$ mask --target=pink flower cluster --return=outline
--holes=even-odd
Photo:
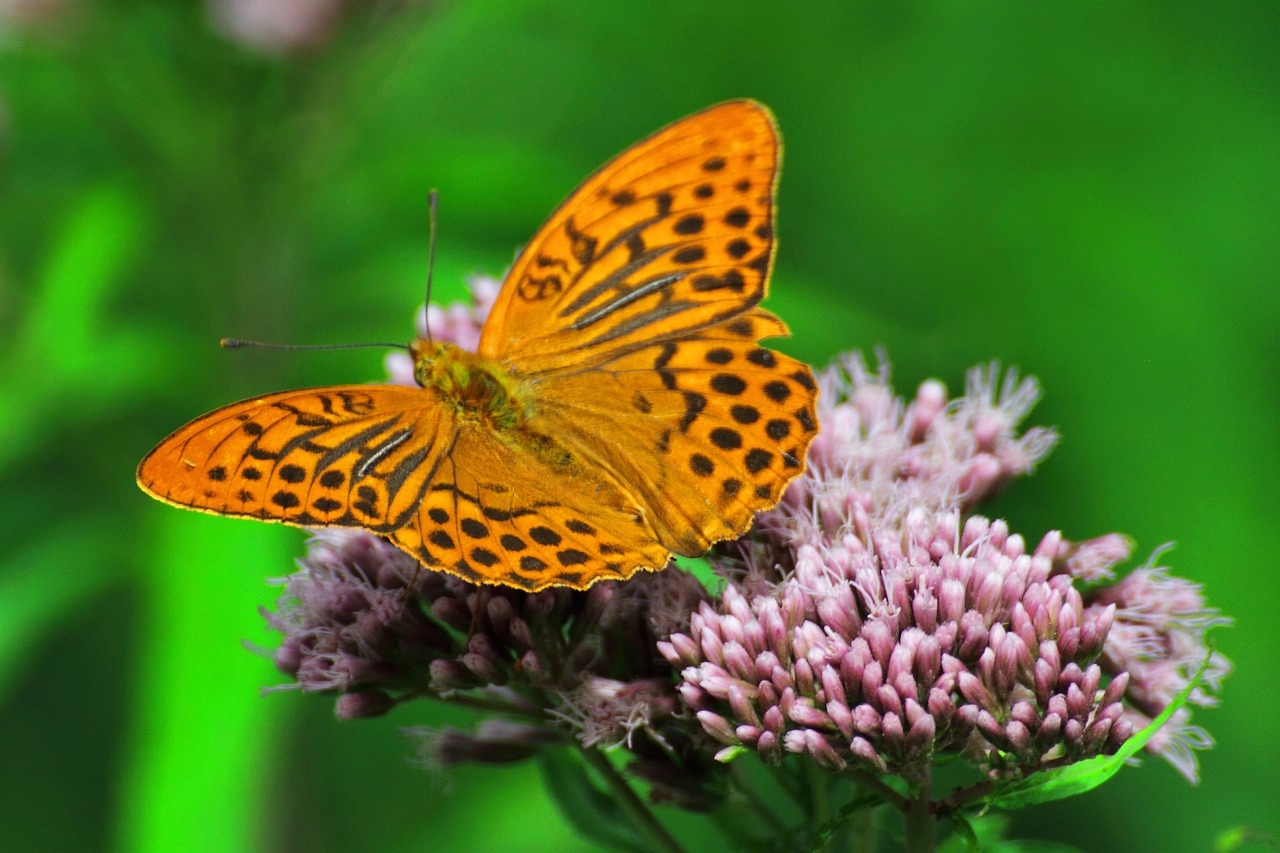
[[[966,396],[949,402],[940,382],[925,382],[908,405],[890,392],[885,367],[874,372],[855,356],[821,375],[820,433],[811,450],[809,468],[772,512],[763,514],[751,538],[729,549],[718,565],[728,582],[718,601],[703,603],[685,630],[659,644],[664,656],[682,672],[681,695],[709,734],[731,749],[752,748],[773,762],[790,753],[806,754],[830,770],[848,766],[911,776],[941,754],[962,753],[991,775],[1017,775],[1115,750],[1183,687],[1204,655],[1203,631],[1215,621],[1196,589],[1184,583],[1175,599],[1132,581],[1092,589],[1077,582],[1112,578],[1114,564],[1128,557],[1128,543],[1117,534],[1074,545],[1052,531],[1032,550],[1003,523],[964,513],[1033,467],[1057,441],[1052,430],[1014,431],[1038,397],[1036,385],[1009,374],[1001,385],[996,367],[971,372]],[[1187,775],[1193,777],[1195,736],[1182,736],[1159,751]],[[1134,613],[1143,607],[1159,609],[1164,620],[1137,630]],[[1181,653],[1155,653],[1172,645]],[[1141,640],[1123,642],[1136,630]]]
[[[856,515],[839,543],[799,546],[793,571],[774,593],[749,595],[729,583],[717,608],[705,603],[691,621],[691,634],[674,634],[660,647],[673,665],[685,667],[681,694],[710,734],[725,744],[753,746],[768,760],[779,760],[786,752],[805,753],[832,771],[848,766],[912,777],[944,752],[963,753],[987,770],[1034,769],[1066,757],[1077,759],[1115,750],[1130,733],[1120,702],[1126,680],[1122,676],[1102,690],[1103,673],[1096,663],[1115,613],[1110,607],[1088,614],[1068,575],[1053,572],[1060,539],[1050,534],[1032,554],[1002,525],[974,516],[961,526],[958,511],[932,513],[916,508],[890,532],[884,519],[873,529],[865,512]]]

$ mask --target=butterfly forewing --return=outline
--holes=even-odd
[[[385,535],[413,519],[423,494],[455,431],[446,407],[440,405],[438,396],[424,389],[387,385],[352,385],[283,392],[232,404],[188,423],[160,443],[139,465],[137,477],[144,489],[162,500],[199,510],[307,526],[359,526]]]
[[[588,366],[631,348],[717,324],[755,305],[765,294],[774,247],[773,204],[780,149],[772,117],[763,106],[746,100],[723,103],[669,126],[615,158],[586,181],[557,210],[515,261],[484,330],[479,350],[526,374],[554,371],[566,365]]]

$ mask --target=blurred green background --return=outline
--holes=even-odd
[[[988,508],[1033,539],[1054,527],[1077,539],[1119,530],[1136,538],[1139,558],[1171,539],[1179,544],[1164,560],[1238,622],[1217,640],[1236,665],[1219,708],[1195,713],[1219,743],[1202,757],[1198,788],[1155,759],[1083,797],[1018,814],[1016,832],[1097,851],[1208,850],[1219,833],[1241,825],[1280,834],[1280,679],[1262,670],[1277,652],[1277,560],[1261,546],[1277,531],[1280,484],[1280,7],[1273,3],[1023,3],[526,2],[350,3],[303,0],[0,0],[0,540],[9,543],[0,560],[0,848],[62,850],[587,850],[556,813],[532,766],[428,773],[409,765],[399,726],[460,720],[457,714],[423,702],[374,721],[336,723],[329,699],[258,691],[283,679],[240,643],[275,644],[255,609],[279,594],[262,579],[288,574],[304,540],[300,531],[177,512],[144,497],[132,482],[135,462],[175,425],[227,401],[279,388],[379,378],[382,352],[221,352],[221,335],[291,342],[407,340],[426,276],[429,188],[441,190],[436,298],[461,299],[465,273],[499,273],[559,199],[600,162],[663,124],[722,99],[750,95],[775,110],[786,142],[772,306],[794,329],[786,350],[820,364],[842,349],[886,347],[901,390],[933,375],[959,390],[966,367],[995,357],[1040,377],[1047,394],[1031,421],[1058,425],[1065,439],[1039,472]],[[679,815],[673,823],[693,847],[715,841]]]

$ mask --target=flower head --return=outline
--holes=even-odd
[[[317,532],[300,564],[302,570],[289,578],[278,612],[265,614],[271,626],[286,634],[274,657],[279,668],[295,678],[299,687],[310,692],[333,692],[345,694],[336,711],[344,718],[382,714],[392,706],[392,693],[411,690],[419,684],[424,670],[440,657],[452,651],[455,643],[444,628],[410,605],[405,592],[418,567],[410,557],[377,537],[341,530]]]
[[[763,515],[750,539],[726,548],[719,567],[728,580],[719,601],[703,602],[685,630],[673,632],[659,647],[682,673],[681,696],[709,734],[728,747],[756,749],[767,761],[800,752],[830,770],[848,767],[913,776],[942,754],[963,754],[992,776],[1014,775],[1114,751],[1144,719],[1134,705],[1143,684],[1155,684],[1156,667],[1147,679],[1123,640],[1145,574],[1112,587],[1086,588],[1076,582],[1111,579],[1114,564],[1128,557],[1128,541],[1115,534],[1074,545],[1051,531],[1032,549],[1004,523],[964,512],[1037,464],[1057,439],[1051,430],[1014,431],[1037,397],[1034,381],[1000,377],[994,367],[970,372],[967,396],[948,402],[940,382],[925,382],[909,404],[891,394],[883,365],[874,373],[856,356],[824,373],[819,417],[823,430],[812,449],[809,468],[774,510]],[[1157,713],[1189,678],[1203,643],[1187,641],[1192,650],[1146,710]],[[1177,614],[1203,613],[1203,601],[1182,586],[1164,601]],[[1176,738],[1165,754],[1177,754],[1196,737]]]
[[[1114,615],[1107,609],[1085,617],[1083,600],[1065,574],[1054,574],[1053,559],[1060,544],[1057,535],[1048,535],[1032,553],[1002,524],[973,516],[961,526],[958,511],[911,510],[896,520],[853,512],[841,540],[797,548],[794,570],[769,593],[747,594],[730,582],[718,608],[705,603],[692,621],[693,634],[673,637],[662,647],[674,665],[684,665],[682,695],[709,733],[726,744],[754,746],[766,759],[779,760],[785,752],[804,753],[831,770],[849,766],[913,776],[942,753],[963,753],[991,772],[1032,769],[1068,758],[1082,758],[1115,750],[1131,730],[1120,722],[1123,679],[1106,684],[1096,662]]]
[[[948,402],[945,387],[935,379],[922,383],[910,404],[895,396],[888,385],[888,365],[882,360],[874,372],[857,353],[839,360],[819,376],[818,418],[822,428],[810,449],[807,471],[789,487],[777,511],[761,517],[762,529],[785,536],[818,536],[837,525],[859,505],[864,511],[891,512],[909,506],[930,509],[968,508],[1002,490],[1013,478],[1028,473],[1054,446],[1058,437],[1051,428],[1035,427],[1018,436],[1014,429],[1038,398],[1038,387],[1034,379],[1021,379],[1011,370],[1001,382],[996,365],[969,371],[966,396]]]
[[[531,594],[500,587],[478,587],[450,575],[424,569],[404,552],[361,530],[325,530],[315,535],[297,573],[289,578],[278,610],[268,620],[286,635],[276,656],[277,664],[307,692],[349,693],[373,690],[388,695],[449,692],[519,682],[547,689],[572,690],[607,654],[609,644],[628,646],[638,638],[626,636],[633,626],[609,621],[610,602],[618,597],[618,584],[599,584],[584,593],[558,588]]]

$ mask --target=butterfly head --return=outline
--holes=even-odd
[[[526,422],[530,413],[531,396],[527,387],[497,362],[448,343],[417,339],[410,343],[410,350],[415,362],[415,379],[422,387],[438,392],[447,403],[451,403],[460,419],[482,421],[499,430],[517,429]]]

